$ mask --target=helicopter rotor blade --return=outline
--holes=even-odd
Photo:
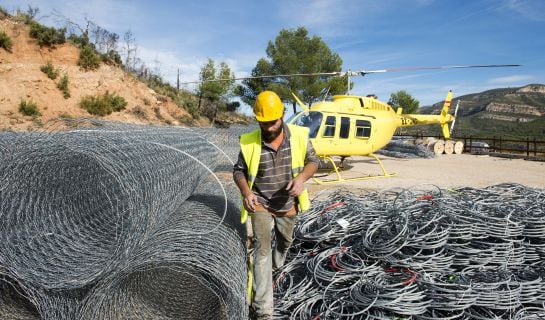
[[[288,74],[274,75],[252,76],[246,77],[230,78],[218,79],[206,80],[186,82],[180,82],[180,84],[191,84],[209,82],[229,81],[234,80],[258,79],[274,78],[301,77],[324,76],[342,76],[344,72],[322,72],[318,73],[308,73]]]
[[[380,73],[395,72],[408,71],[429,70],[450,69],[473,68],[483,68],[506,67],[515,67],[522,66],[519,64],[495,64],[493,65],[460,65],[438,66],[431,66],[409,67],[392,68],[386,69],[370,70],[366,70],[351,72],[349,72],[349,75],[354,76],[358,75],[363,76],[367,74]]]
[[[281,78],[296,77],[328,76],[364,76],[368,74],[409,71],[428,70],[450,69],[473,68],[483,68],[506,67],[517,67],[523,65],[517,64],[496,64],[492,65],[460,65],[438,66],[405,67],[384,69],[355,71],[335,72],[300,73],[290,74],[269,75],[255,76],[241,77],[205,80],[184,82],[180,82],[180,84],[193,84],[209,82],[231,81],[253,79]]]

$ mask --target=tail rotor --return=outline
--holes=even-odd
[[[452,121],[449,134],[452,135],[453,130],[456,119],[457,114],[459,106],[460,100],[458,100],[456,105],[453,117],[454,117],[453,121]]]

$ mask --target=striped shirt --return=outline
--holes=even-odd
[[[252,189],[253,193],[257,196],[259,204],[269,211],[280,213],[285,213],[292,209],[294,202],[294,198],[289,195],[286,189],[288,182],[292,180],[291,159],[290,133],[286,124],[283,123],[284,137],[280,145],[276,151],[271,144],[262,141],[260,160],[258,171]],[[239,153],[238,160],[234,167],[233,175],[236,181],[243,175],[248,179],[248,170],[241,151]],[[313,163],[318,166],[319,162],[319,158],[315,155],[315,151],[309,139],[307,146],[304,164]]]

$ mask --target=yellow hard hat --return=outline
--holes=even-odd
[[[281,101],[279,97],[275,92],[269,91],[264,91],[257,95],[255,104],[253,110],[257,121],[262,122],[266,122],[273,121],[279,119],[283,116],[284,106]]]

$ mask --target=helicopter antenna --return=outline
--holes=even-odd
[[[328,88],[323,91],[323,99],[322,99],[324,102],[329,94],[330,88],[331,88],[330,85]]]
[[[347,95],[350,95],[350,79],[351,73],[349,69],[346,73],[347,77]]]

